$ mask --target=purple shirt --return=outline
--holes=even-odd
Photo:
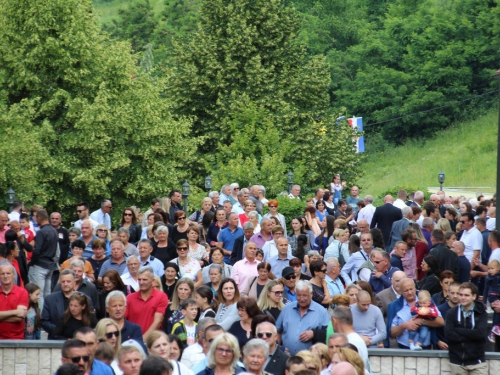
[[[253,242],[258,246],[256,247],[262,249],[265,243],[268,241],[273,239],[272,234],[270,234],[268,239],[267,240],[262,236],[261,232],[259,232],[255,234],[250,238],[250,242]]]

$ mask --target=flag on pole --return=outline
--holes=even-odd
[[[362,132],[363,130],[363,124],[361,116],[360,118],[352,117],[354,118],[350,118],[347,120],[351,127],[358,130],[358,132]],[[357,137],[356,142],[357,151],[358,153],[363,152],[365,151],[364,142],[364,136],[360,136],[362,137]]]

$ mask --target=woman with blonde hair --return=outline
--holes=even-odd
[[[356,371],[358,375],[364,375],[366,374],[365,370],[365,366],[364,362],[359,354],[355,351],[351,349],[345,348],[336,348],[333,353],[332,360],[333,365],[337,364],[341,362],[348,362],[355,367]]]
[[[448,231],[451,231],[451,227],[449,219],[441,218],[437,223],[434,229],[436,229],[440,230],[444,233]]]
[[[259,298],[257,303],[260,310],[264,313],[273,317],[276,321],[278,318],[285,305],[283,300],[284,290],[284,286],[279,281],[273,280],[266,284]]]
[[[413,223],[407,228],[413,229],[416,233],[417,241],[415,245],[414,245],[416,257],[417,267],[417,279],[420,280],[424,276],[424,272],[422,270],[421,264],[424,257],[428,254],[429,250],[429,245],[426,240],[419,225],[417,223]]]
[[[322,370],[322,364],[319,357],[308,350],[300,350],[296,355],[302,358],[304,361],[308,370],[310,370],[315,371],[317,375],[320,375]]]
[[[331,358],[328,350],[328,346],[323,343],[317,343],[313,345],[312,345],[310,349],[310,352],[318,356],[319,357],[322,364],[322,371],[326,369],[328,369],[327,368],[331,362]]]
[[[181,303],[188,298],[195,299],[195,289],[194,284],[192,280],[188,278],[182,278],[177,281],[171,300],[165,311],[165,315],[163,323],[163,328],[166,333],[170,333],[174,325],[182,319],[185,318],[184,317],[181,311]]]
[[[235,375],[237,372],[237,364],[240,357],[240,350],[237,339],[229,333],[223,333],[218,335],[211,344],[207,356],[207,367],[197,374],[200,375],[227,374]]]
[[[150,356],[152,355],[160,357],[172,364],[173,370],[172,375],[193,375],[192,371],[183,364],[175,360],[169,359],[170,353],[170,346],[169,342],[168,335],[161,331],[156,330],[156,331],[151,332],[145,342],[148,353]]]
[[[100,320],[95,329],[97,338],[99,342],[107,342],[113,348],[114,354],[114,359],[110,365],[113,369],[116,374],[121,374],[122,372],[119,368],[116,358],[119,350],[121,346],[121,331],[117,323],[113,320],[109,318],[105,318]]]
[[[211,210],[213,206],[212,203],[212,199],[208,197],[204,197],[201,203],[201,209],[196,211],[193,213],[188,217],[188,221],[192,224],[198,224],[202,223],[203,218],[205,214]]]
[[[108,257],[111,253],[111,249],[110,247],[111,239],[111,230],[104,224],[98,224],[94,229],[94,235],[100,239],[101,239],[105,241],[105,253]]]

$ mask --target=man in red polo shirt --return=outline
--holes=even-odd
[[[144,266],[139,269],[138,274],[139,291],[128,295],[127,298],[127,309],[125,315],[126,319],[141,326],[144,342],[149,334],[153,331],[161,328],[166,308],[169,302],[166,294],[155,289],[153,285],[154,272],[152,268],[148,266]]]
[[[24,319],[26,316],[29,303],[29,299],[28,292],[23,288],[18,287],[14,283],[15,268],[11,265],[2,265],[0,268],[0,278],[2,294],[0,296],[0,339],[24,339]]]

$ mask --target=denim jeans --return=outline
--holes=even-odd
[[[29,269],[28,276],[31,283],[34,283],[40,287],[42,292],[39,301],[40,309],[42,312],[43,308],[44,297],[51,293],[51,279],[53,271],[44,268],[39,266],[31,266]]]

